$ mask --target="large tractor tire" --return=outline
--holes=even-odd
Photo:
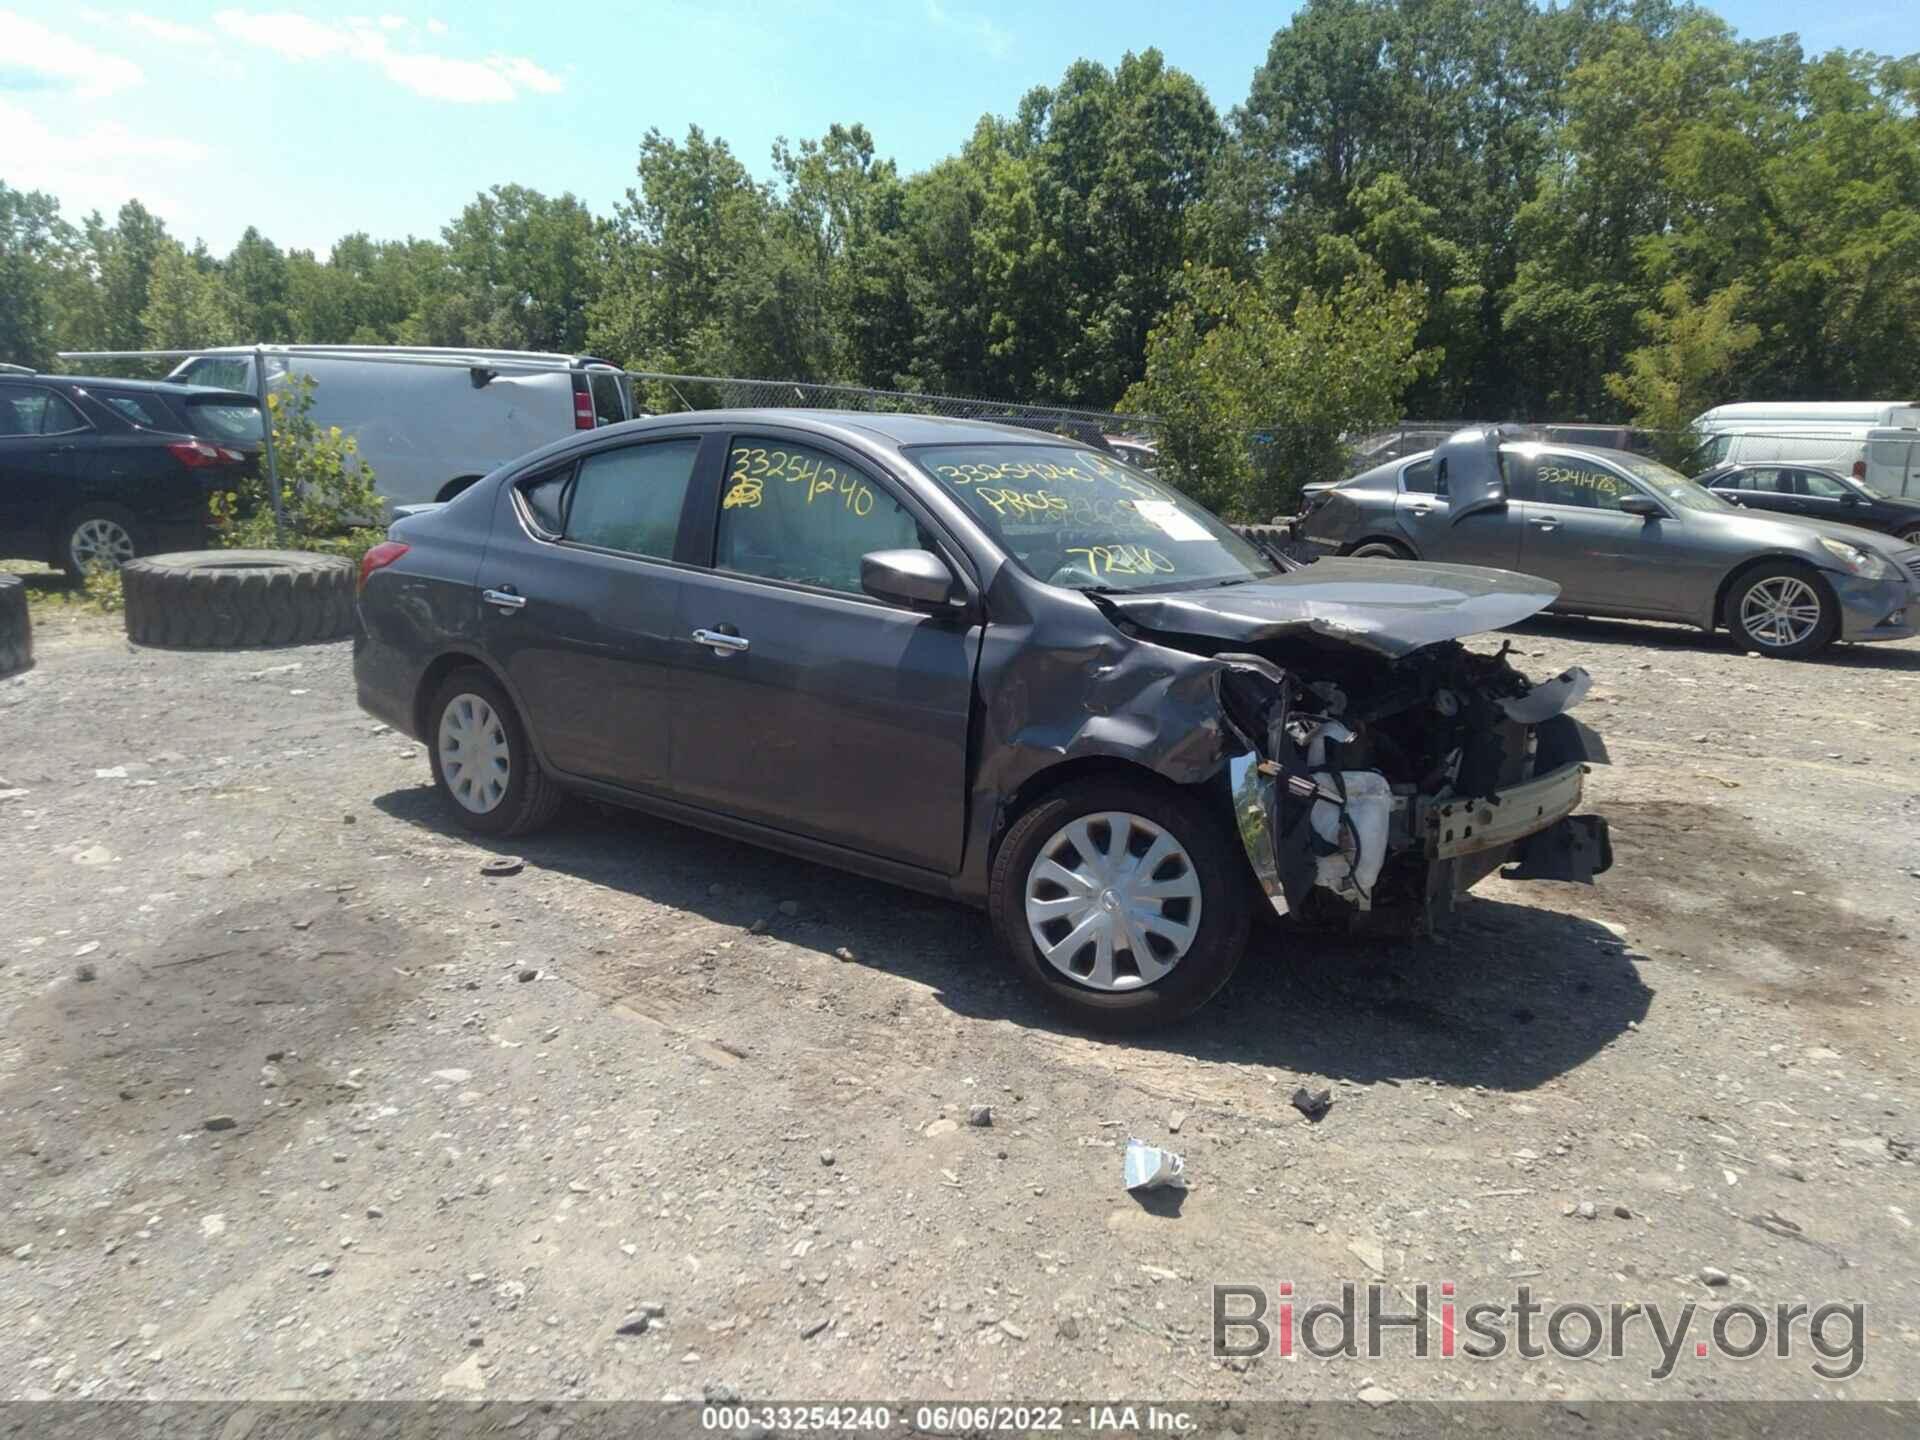
[[[224,649],[290,645],[346,638],[354,626],[354,565],[343,557],[288,551],[235,549],[183,552],[138,558],[122,567],[127,634],[135,643],[173,648]]]
[[[32,662],[31,620],[28,608],[26,587],[18,576],[0,573],[0,677],[28,668]]]

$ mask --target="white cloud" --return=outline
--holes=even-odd
[[[950,10],[936,0],[925,0],[925,10],[928,21],[937,28],[949,31],[974,41],[994,56],[1004,56],[1011,45],[1011,34],[987,17],[957,10]]]
[[[493,57],[487,62],[513,83],[526,89],[545,94],[559,93],[565,88],[562,80],[530,60],[520,57]]]
[[[139,66],[124,57],[108,54],[11,11],[0,9],[0,90],[52,89],[66,91],[82,99],[98,99],[142,83],[143,74]]]
[[[102,23],[116,24],[169,44],[188,46],[199,46],[208,43],[210,37],[203,31],[192,26],[136,12],[127,12],[117,16],[100,16]]]
[[[343,59],[377,70],[394,84],[423,97],[458,103],[500,103],[514,101],[522,90],[551,95],[564,89],[564,81],[525,57],[495,56],[483,61],[463,59],[421,50],[395,47],[391,37],[409,26],[403,18],[386,14],[377,20],[353,16],[342,22],[323,21],[292,13],[249,12],[229,9],[214,14],[214,25],[236,41],[269,49],[295,62]],[[440,35],[447,27],[429,21],[428,31]]]
[[[8,137],[7,182],[17,188],[56,193],[68,218],[75,220],[95,208],[110,216],[126,200],[137,196],[155,213],[175,218],[181,213],[175,197],[207,158],[207,147],[194,140],[136,132],[116,122],[100,122],[77,129],[66,124],[51,128],[26,109],[0,100],[0,134]]]
[[[444,22],[434,17],[426,22],[426,28],[429,33],[437,36],[446,34],[448,28]]]

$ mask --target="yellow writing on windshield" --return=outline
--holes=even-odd
[[[1127,544],[1113,547],[1103,546],[1064,549],[1063,554],[1068,557],[1084,557],[1086,570],[1096,577],[1106,574],[1138,575],[1174,572],[1177,568],[1174,561],[1150,547]]]

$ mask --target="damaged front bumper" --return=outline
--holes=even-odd
[[[1608,758],[1597,736],[1563,712],[1586,694],[1590,682],[1584,671],[1573,670],[1498,704],[1525,742],[1525,765],[1534,773],[1475,795],[1455,794],[1448,785],[1429,795],[1374,771],[1345,768],[1334,758],[1355,735],[1346,725],[1317,716],[1304,723],[1292,713],[1273,716],[1267,735],[1227,763],[1236,827],[1256,878],[1277,913],[1344,909],[1357,917],[1374,911],[1382,889],[1390,890],[1406,930],[1428,929],[1472,883],[1511,861],[1508,878],[1590,882],[1613,862],[1605,819],[1577,815],[1590,765]]]

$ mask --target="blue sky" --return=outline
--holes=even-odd
[[[496,0],[346,0],[341,6],[286,0],[116,6],[83,0],[0,0],[0,180],[57,194],[70,219],[137,195],[185,239],[202,238],[222,254],[250,222],[283,244],[325,251],[336,236],[360,228],[379,236],[434,235],[476,191],[505,180],[578,195],[604,213],[631,182],[638,139],[650,125],[679,136],[692,122],[723,138],[763,177],[774,136],[817,136],[835,121],[866,123],[881,152],[916,170],[957,148],[982,113],[1009,113],[1023,93],[1084,55],[1108,63],[1152,45],[1201,81],[1223,112],[1244,98],[1251,74],[1294,6],[1235,0],[1184,6],[1153,0],[1006,3],[1002,0],[819,0],[542,4]],[[1747,37],[1797,31],[1810,49],[1859,48],[1902,54],[1920,50],[1920,7],[1911,0],[1850,5],[1793,0],[1727,0],[1717,8]]]

